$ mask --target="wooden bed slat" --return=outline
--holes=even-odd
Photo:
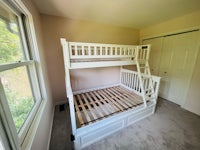
[[[118,96],[114,96],[110,93],[112,92],[107,91],[109,89],[105,89],[102,91],[105,91],[105,92],[108,96],[114,100],[120,105],[123,107],[124,107],[123,110],[128,108],[128,106],[123,103],[121,99],[120,100],[116,97]]]
[[[117,89],[121,91],[122,92],[129,97],[133,98],[134,102],[135,100],[137,104],[141,103],[142,101],[142,97],[139,96],[135,94],[130,93],[129,91],[124,88],[120,88],[120,90],[119,87],[114,87]],[[139,99],[139,100],[138,101],[138,99]]]
[[[90,117],[87,112],[87,110],[86,110],[84,105],[80,97],[80,95],[77,95],[77,97],[81,106],[83,112],[88,122],[92,121],[91,120]]]
[[[128,109],[135,107],[143,103],[141,96],[139,96],[125,88],[120,86],[114,86],[116,87],[112,87],[93,91],[91,91],[74,95],[74,103],[77,116],[79,122],[81,126],[84,126],[93,122],[95,122],[102,119],[117,113],[125,111]]]
[[[81,94],[81,95],[84,99],[86,103],[86,104],[89,109],[91,113],[91,114],[96,121],[97,117],[93,109],[92,107],[91,109],[91,106],[88,101],[84,94]]]
[[[93,106],[98,113],[99,113],[100,117],[104,117],[104,116],[100,110],[99,112],[98,106],[97,108],[96,104],[91,98],[88,94],[89,93],[85,93],[88,99],[90,99],[90,100],[93,105]]]
[[[74,95],[74,100],[75,108],[77,115],[81,125],[85,124],[84,123],[82,116],[79,110],[79,108],[75,97]]]
[[[108,90],[112,93],[116,93],[118,98],[119,96],[122,101],[123,101],[130,107],[134,106],[134,104],[129,101],[129,99],[118,92],[113,89],[115,88],[112,88]]]
[[[122,112],[123,110],[123,108],[114,100],[105,94],[104,91],[100,90],[102,91],[98,91],[101,95],[102,96],[106,99],[112,104],[114,104],[111,106],[114,106],[121,110]]]
[[[111,109],[112,110],[114,111],[112,112],[119,111],[119,109],[113,105],[109,105],[113,103],[108,103],[108,105]],[[105,100],[101,98],[99,94],[95,91],[94,90],[95,95],[102,101],[106,101],[104,102],[108,101],[109,102],[107,99]]]
[[[110,114],[102,105],[99,101],[93,94],[93,93],[90,92],[85,94],[89,96],[87,97],[91,97],[87,94],[93,95],[91,96],[96,100],[94,102],[97,102],[99,106],[103,111],[103,113],[107,114],[106,115]],[[96,104],[97,103],[95,103],[95,104]],[[103,114],[102,113],[102,115],[103,115]]]
[[[130,98],[137,104],[138,104],[138,101],[134,100],[136,99],[135,95],[134,95],[131,93],[129,93],[125,90],[123,88],[115,87],[115,89],[121,93],[123,94],[121,95],[123,95]]]

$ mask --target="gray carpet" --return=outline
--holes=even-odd
[[[72,150],[73,148],[73,142],[71,142],[71,137],[70,139],[71,131],[71,125],[68,104],[65,104],[64,107],[64,111],[60,110],[60,107],[58,106],[56,106],[54,114],[54,119],[52,131],[51,136],[50,146],[50,150]]]
[[[166,100],[159,98],[157,108],[155,114],[136,123],[114,134],[113,134],[102,140],[83,149],[85,150],[200,150],[200,117],[181,108],[177,105],[173,103]],[[70,121],[68,107],[69,106],[65,105],[67,110],[59,112],[58,105],[56,108],[53,128],[50,147],[51,150],[71,150],[73,146],[72,142],[70,142]]]

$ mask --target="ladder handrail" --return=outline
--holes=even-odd
[[[147,49],[143,50],[142,51],[142,46],[138,46],[136,50],[136,56],[135,58],[136,64],[138,75],[138,76],[140,83],[141,91],[144,103],[144,107],[147,107],[147,99],[148,97],[153,99],[154,102],[156,102],[155,97],[156,99],[155,92],[153,86],[153,82],[149,66],[148,59],[149,61],[150,51],[150,47],[152,46],[148,45],[144,45],[146,46],[145,48]],[[145,83],[144,74],[147,77],[148,81],[148,88],[145,87]],[[143,75],[143,79],[142,77],[141,68],[145,69],[144,70]],[[142,68],[140,65],[141,62],[144,66]]]
[[[141,74],[139,63],[138,59],[139,51],[139,46],[137,46],[136,51],[136,65],[138,73],[138,77],[140,82],[139,81],[140,84],[142,96],[143,98],[144,106],[147,107],[147,103],[146,102],[144,90],[143,83],[142,79]]]

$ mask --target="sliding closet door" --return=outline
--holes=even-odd
[[[161,54],[162,47],[163,37],[159,37],[157,38],[150,39],[144,40],[143,39],[142,44],[151,44],[151,50],[150,54],[149,63],[151,71],[151,74],[154,75],[158,75],[159,71],[159,66],[160,62]]]
[[[171,37],[168,37],[163,39],[163,43],[161,56],[161,60],[159,66],[159,75],[161,78],[159,93],[159,97],[160,96],[163,98],[168,99],[168,96],[170,84],[170,77],[169,77],[171,65],[172,65],[171,62],[172,57],[173,53],[172,49],[173,43],[173,41]]]
[[[159,74],[162,78],[160,90],[160,96],[178,104],[181,105],[185,102],[185,100],[189,85],[192,74],[194,67],[198,50],[197,43],[198,30],[193,32],[191,32],[175,35],[164,37],[163,46],[160,65]]]

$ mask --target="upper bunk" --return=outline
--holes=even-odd
[[[149,57],[150,49],[150,45],[127,45],[109,44],[93,43],[73,42],[69,42],[65,40],[67,39],[61,38],[61,43],[63,48],[63,52],[65,59],[65,67],[69,69],[91,68],[100,67],[122,66],[127,65],[135,65],[137,61],[142,62],[148,61]]]

